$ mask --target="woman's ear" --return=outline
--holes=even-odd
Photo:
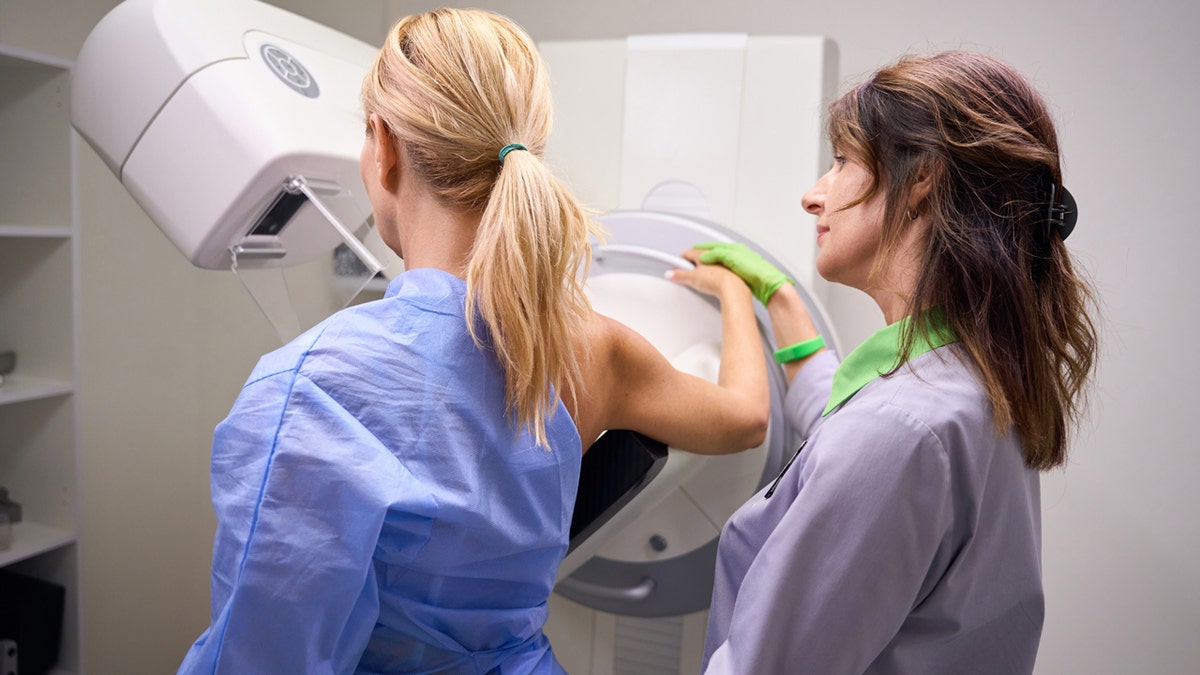
[[[931,171],[923,171],[921,176],[912,186],[909,190],[906,208],[906,213],[913,214],[909,217],[914,219],[925,211],[925,203],[931,193],[934,182],[934,177]]]
[[[389,192],[395,192],[399,182],[399,168],[398,153],[394,138],[387,126],[377,114],[371,114],[367,122],[378,179],[382,188]]]

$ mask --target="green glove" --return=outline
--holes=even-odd
[[[795,282],[757,253],[748,248],[745,244],[725,242],[708,242],[695,245],[694,248],[706,251],[700,257],[700,262],[706,264],[720,264],[728,268],[746,282],[755,298],[765,305],[776,290],[786,283]]]

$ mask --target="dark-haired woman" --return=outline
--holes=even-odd
[[[770,264],[733,245],[711,245],[687,254],[695,262],[721,262],[740,275],[767,305],[789,381],[786,412],[805,443],[777,481],[738,510],[722,532],[705,653],[705,673],[1029,674],[1033,668],[1045,612],[1040,560],[1039,471],[1061,465],[1097,351],[1090,290],[1074,271],[1063,240],[1075,223],[1074,203],[1064,191],[1056,132],[1041,96],[1012,67],[976,53],[950,52],[927,57],[907,57],[878,72],[830,106],[828,126],[835,157],[832,168],[803,196],[804,209],[817,216],[818,271],[824,278],[865,291],[878,305],[888,325],[839,362],[822,345],[795,291]]]

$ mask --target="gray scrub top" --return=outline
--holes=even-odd
[[[848,356],[840,369],[832,353],[819,354],[793,379],[785,401],[787,417],[807,444],[768,499],[761,491],[735,513],[721,534],[705,651],[705,673],[921,674],[962,673],[1007,675],[1032,672],[1043,622],[1044,600],[1041,577],[1039,478],[1023,461],[1022,444],[1013,431],[997,436],[989,402],[960,344],[947,344],[918,355],[889,378],[876,375],[894,364],[899,323],[878,332]],[[834,384],[835,371],[860,371],[870,362],[881,365],[834,413],[821,417]]]

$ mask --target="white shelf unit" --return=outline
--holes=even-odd
[[[57,584],[65,588],[65,607],[56,673],[82,673],[81,658],[78,447],[79,261],[77,187],[77,142],[70,126],[68,109],[70,61],[0,44],[0,351],[15,350],[16,368],[0,386],[0,483],[22,507],[22,521],[13,528],[12,547],[0,552],[0,568]]]

